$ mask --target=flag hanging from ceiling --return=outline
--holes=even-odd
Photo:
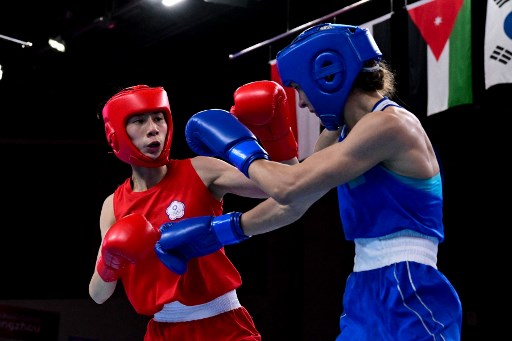
[[[406,6],[409,15],[408,26],[409,81],[411,100],[419,114],[423,113],[429,116],[458,105],[469,104],[473,103],[472,78],[471,35],[471,0],[424,0]]]
[[[298,104],[298,96],[295,90],[289,87],[284,87],[287,95],[289,109],[290,121],[292,129],[298,144],[298,159],[302,160],[308,157],[314,152],[314,148],[321,131],[321,126],[319,118],[313,114],[306,108],[300,108]],[[278,73],[276,61],[275,59],[270,61],[271,71],[271,80],[283,85]]]
[[[487,4],[487,8],[485,32],[484,55],[485,89],[497,84],[506,83],[512,83],[512,1],[506,0],[488,0]]]

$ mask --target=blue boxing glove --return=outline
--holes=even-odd
[[[209,109],[197,113],[190,118],[186,125],[185,132],[186,140],[190,148],[199,155],[220,157],[235,166],[248,177],[248,169],[251,163],[258,159],[269,159],[268,154],[258,142],[256,136],[236,118],[230,112],[220,109]]]
[[[161,262],[168,268],[174,272],[181,275],[186,271],[188,261],[193,258],[208,255],[220,249],[225,245],[238,243],[248,238],[244,233],[240,224],[241,212],[232,212],[217,217],[209,216],[194,217],[182,220],[176,223],[165,223],[160,227],[161,237],[156,243],[155,248],[156,253]]]

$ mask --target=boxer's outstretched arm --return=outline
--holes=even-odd
[[[249,237],[243,233],[240,223],[241,212],[232,212],[217,217],[209,216],[204,216],[188,218],[175,223],[165,223],[160,228],[161,236],[155,247],[156,254],[164,265],[171,270],[180,275],[186,272],[188,260],[197,257],[207,255],[221,249],[224,245],[228,245],[241,242]]]
[[[250,211],[243,214],[239,212],[233,212],[216,217],[210,216],[193,217],[174,223],[165,223],[160,228],[161,238],[155,245],[155,250],[159,259],[167,268],[180,275],[186,272],[188,262],[194,258],[209,255],[225,246],[241,242],[249,238],[252,232],[256,234],[262,234],[292,223],[306,211],[308,207],[303,205],[293,207],[281,205],[271,198],[265,201]]]

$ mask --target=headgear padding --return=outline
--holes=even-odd
[[[368,30],[354,26],[335,24],[319,24],[304,31],[289,45],[278,53],[276,58],[278,71],[284,86],[291,86],[291,83],[296,83],[304,92],[324,126],[329,130],[336,130],[344,124],[343,112],[345,104],[353,83],[366,61],[371,60],[380,61],[382,55],[376,43]]]
[[[110,98],[103,108],[102,112],[107,140],[112,148],[115,155],[121,160],[132,165],[152,168],[161,166],[166,164],[169,160],[171,143],[173,130],[173,123],[167,93],[162,87],[150,87],[146,85],[138,85],[124,89]],[[167,125],[167,133],[161,154],[155,159],[144,155],[133,143],[127,133],[126,126],[129,117],[139,114],[152,113],[155,112],[163,112]]]

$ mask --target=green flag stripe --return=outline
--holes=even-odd
[[[448,107],[464,104],[472,103],[473,98],[472,83],[471,28],[471,0],[465,0],[459,13],[449,40],[450,48],[449,75],[449,88]]]

